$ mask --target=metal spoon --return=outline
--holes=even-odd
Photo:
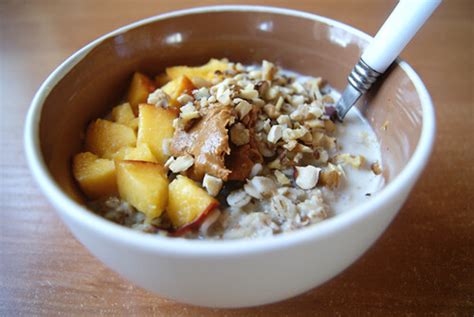
[[[441,2],[441,0],[401,0],[378,32],[375,37],[366,49],[348,77],[348,84],[344,90],[341,97],[336,104],[336,116],[341,122],[349,110],[357,101],[372,85],[380,75],[384,73],[433,12]]]

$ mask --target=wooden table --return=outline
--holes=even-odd
[[[94,1],[10,1],[0,0],[0,70],[1,137],[0,166],[0,202],[2,218],[0,222],[0,315],[83,315],[258,316],[355,315],[369,313],[377,315],[427,314],[442,315],[472,315],[474,311],[474,204],[473,91],[474,1],[446,0],[402,55],[418,71],[432,95],[437,111],[438,129],[436,145],[429,165],[397,218],[378,242],[362,258],[340,275],[322,286],[295,298],[268,306],[239,310],[217,310],[184,305],[158,297],[127,282],[90,255],[73,237],[61,222],[32,179],[25,163],[22,138],[25,115],[35,91],[50,72],[69,55],[96,37],[133,21],[170,10],[208,4],[231,3],[236,1]],[[337,19],[374,34],[394,6],[394,1],[344,0],[303,1],[273,0],[260,3],[304,10]]]

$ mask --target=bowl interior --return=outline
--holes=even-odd
[[[172,65],[193,65],[206,63],[211,57],[224,57],[247,64],[252,64],[265,59],[272,61],[284,68],[304,74],[322,77],[338,90],[344,89],[346,77],[367,43],[367,39],[359,33],[339,25],[313,19],[276,13],[245,11],[213,11],[183,15],[149,22],[104,39],[87,53],[58,83],[49,94],[42,109],[39,134],[42,154],[51,174],[62,189],[74,200],[82,202],[82,196],[71,174],[71,157],[81,150],[84,129],[91,120],[104,115],[120,101],[134,71],[155,75]],[[383,81],[358,105],[372,126],[381,144],[385,182],[389,183],[398,175],[414,152],[420,137],[422,126],[422,109],[420,99],[413,83],[401,67],[395,64],[384,77]]]

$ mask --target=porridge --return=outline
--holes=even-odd
[[[140,73],[135,73],[123,104],[114,107],[108,115],[90,122],[85,134],[84,152],[77,154],[73,161],[73,173],[92,210],[111,221],[138,230],[156,234],[201,239],[227,239],[250,238],[279,234],[315,224],[367,200],[383,186],[380,151],[375,135],[358,110],[351,111],[343,123],[333,121],[334,103],[338,96],[321,78],[309,77],[278,69],[273,63],[264,60],[260,66],[246,66],[224,60],[211,59],[207,64],[199,67],[176,66],[168,68],[153,80]]]

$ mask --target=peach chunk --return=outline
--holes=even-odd
[[[195,88],[195,87],[189,78],[184,75],[169,82],[161,88],[170,98],[170,102],[171,106],[177,107],[181,106],[177,99],[181,94],[186,93],[190,95]]]
[[[182,175],[178,175],[175,180],[173,180],[169,186],[169,193],[167,213],[174,227],[180,231],[184,228],[199,223],[208,213],[210,211],[218,206],[218,202],[203,189],[192,180]]]
[[[97,120],[89,124],[86,134],[85,146],[86,150],[91,152],[103,158],[112,159],[117,151],[124,146],[135,146],[136,142],[136,135],[132,128],[121,124],[101,119],[97,119]]]
[[[160,216],[166,208],[168,199],[168,180],[166,172],[162,166],[158,164],[149,162],[124,160],[126,161],[116,161],[117,181],[120,197],[129,203],[138,210],[144,213],[148,223],[153,219]]]
[[[169,156],[163,149],[163,143],[165,139],[172,139],[174,131],[173,125],[173,121],[177,116],[177,109],[157,107],[153,105],[141,104],[139,107],[139,123],[137,145],[138,146],[142,144],[147,144],[158,162],[162,164],[167,160]]]
[[[113,158],[115,160],[127,160],[142,161],[158,163],[157,159],[155,157],[152,153],[148,145],[146,144],[141,144],[136,147],[132,147],[128,146],[120,148],[114,155]]]
[[[132,127],[131,122],[136,118],[131,107],[129,103],[124,103],[113,108],[111,113],[112,121],[125,125]]]
[[[127,160],[143,161],[156,163],[158,162],[154,155],[152,153],[148,145],[146,144],[141,144],[134,148],[131,149],[125,154],[124,159]]]
[[[138,105],[141,103],[146,103],[149,94],[154,91],[156,87],[154,83],[150,78],[143,74],[138,72],[135,72],[132,79],[127,95],[127,100],[130,104],[135,115],[138,114]]]
[[[121,147],[118,151],[114,153],[111,159],[114,160],[124,160],[126,155],[130,153],[134,148],[135,147],[127,146],[123,146],[125,147]]]
[[[208,80],[213,78],[215,72],[220,71],[222,72],[228,69],[228,63],[221,60],[216,59],[212,59],[206,64],[201,66],[195,67],[181,66],[177,66],[166,68],[166,73],[171,79],[175,79],[179,77],[184,75],[191,79],[195,77],[200,77]]]
[[[73,174],[83,192],[91,199],[95,199],[112,196],[117,194],[117,188],[115,166],[113,160],[102,159],[89,152],[83,152],[85,153],[80,153],[74,156],[73,161]]]

